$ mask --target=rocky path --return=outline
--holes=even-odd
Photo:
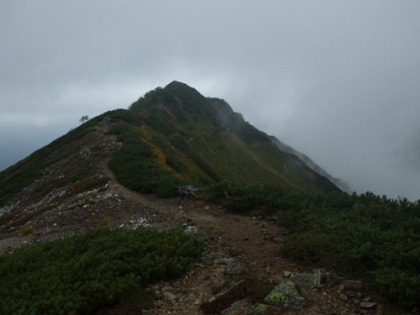
[[[195,233],[207,239],[207,245],[202,259],[196,263],[192,271],[177,281],[156,283],[149,288],[155,296],[149,309],[142,314],[204,314],[203,310],[210,314],[209,308],[203,307],[209,301],[224,299],[216,294],[229,284],[245,281],[250,285],[259,284],[267,293],[280,284],[286,284],[295,287],[304,304],[288,307],[270,307],[264,314],[382,314],[382,306],[371,302],[370,292],[367,292],[360,282],[349,282],[331,273],[322,276],[323,281],[313,276],[312,270],[287,259],[280,255],[286,231],[277,222],[259,217],[242,216],[233,214],[216,205],[197,199],[181,198],[161,199],[154,196],[138,194],[127,189],[119,183],[108,167],[107,158],[98,162],[98,175],[108,183],[100,187],[68,198],[28,221],[17,229],[10,228],[7,233],[0,234],[0,254],[9,252],[16,248],[39,242],[56,239],[79,233],[98,226],[105,226],[113,228],[134,228],[140,225],[145,225],[160,229],[180,227],[189,233]],[[106,126],[97,131],[96,143],[110,148],[108,158],[119,146],[114,137],[106,135]],[[118,305],[106,314],[141,314],[135,303],[131,305]],[[258,314],[257,310],[252,310],[246,299],[237,309],[227,309],[221,314]],[[22,235],[25,229],[33,232]],[[238,299],[243,295],[237,293]]]
[[[140,208],[152,209],[152,217],[145,215],[147,222],[159,229],[178,226],[189,232],[208,238],[207,248],[202,259],[195,266],[193,270],[180,280],[173,282],[163,282],[153,285],[152,289],[157,298],[153,301],[151,309],[143,313],[148,314],[204,314],[200,306],[211,299],[216,294],[215,287],[219,289],[233,280],[243,278],[255,278],[273,288],[279,283],[289,280],[295,275],[311,275],[311,270],[281,256],[285,231],[275,221],[267,221],[260,217],[249,217],[232,214],[216,205],[209,204],[201,200],[180,198],[168,199],[160,199],[153,196],[137,194],[120,185],[107,170],[107,174],[113,180],[110,189]],[[375,310],[362,309],[359,303],[371,301],[370,295],[361,288],[347,288],[343,286],[346,282],[338,276],[330,274],[326,282],[308,287],[303,283],[298,288],[306,303],[305,309],[289,308],[272,310],[271,314],[381,314],[382,308],[374,306]],[[247,314],[250,307],[236,311],[228,312],[223,314]],[[230,265],[234,270],[227,270]],[[371,308],[372,304],[365,304]],[[115,313],[120,313],[117,308]]]

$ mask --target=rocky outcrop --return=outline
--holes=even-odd
[[[301,294],[298,291],[294,283],[290,281],[284,281],[279,284],[265,297],[264,302],[267,304],[283,308],[290,308],[303,309],[306,305],[305,301]]]

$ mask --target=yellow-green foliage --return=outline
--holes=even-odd
[[[164,169],[168,170],[169,171],[173,171],[167,164],[166,162],[166,158],[164,154],[161,149],[160,149],[155,145],[154,145],[146,139],[142,137],[142,141],[146,143],[152,148],[151,151],[152,156],[151,158],[153,162]]]
[[[105,216],[100,219],[99,220],[99,224],[102,226],[100,227],[108,228],[110,227],[112,222],[111,217],[107,216]]]
[[[35,230],[33,227],[27,227],[23,229],[21,233],[21,234],[27,236],[25,235],[30,235],[35,234],[36,231]]]
[[[123,143],[122,148],[114,153],[109,163],[110,168],[114,171],[119,181],[132,190],[147,193],[155,193],[163,197],[173,196],[178,195],[178,187],[184,185],[184,181],[177,177],[171,172],[153,162],[152,157],[152,147],[141,140],[135,128],[127,128],[119,134],[119,138]]]

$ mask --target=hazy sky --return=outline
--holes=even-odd
[[[185,82],[207,96],[223,98],[252,124],[309,156],[332,175],[341,178],[359,192],[368,190],[393,197],[404,196],[414,200],[420,197],[420,0],[347,0],[234,1],[166,0],[65,1],[1,0],[0,6],[0,169],[5,168],[78,125],[79,118],[84,115],[95,116],[108,110],[127,107],[147,91],[175,80]]]

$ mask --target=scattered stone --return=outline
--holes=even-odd
[[[360,303],[360,305],[361,309],[368,310],[374,310],[376,308],[377,304],[373,302],[364,302],[366,301]]]
[[[221,314],[224,315],[239,315],[246,314],[249,309],[251,308],[252,304],[252,302],[248,299],[244,299],[237,301],[231,305],[228,309],[222,311]]]
[[[132,226],[133,227],[129,227],[133,230],[135,230],[140,227],[149,227],[151,226],[148,222],[146,218],[140,218],[136,220],[131,220],[130,223]]]
[[[292,275],[292,272],[288,271],[283,271],[283,277],[288,278]]]
[[[218,297],[222,296],[229,292],[241,284],[246,280],[244,279],[240,279],[242,280],[235,280],[231,282],[214,296],[211,298],[210,298],[209,302],[214,302],[217,298]]]
[[[341,300],[343,301],[347,301],[348,299],[348,298],[345,294],[341,294],[340,297]]]
[[[225,270],[224,273],[228,275],[239,275],[243,274],[248,273],[248,268],[245,264],[241,264],[237,262],[233,262],[227,265]]]
[[[315,276],[319,277],[319,285],[325,284],[326,282],[327,277],[329,273],[324,269],[313,269],[313,271],[312,271]]]
[[[284,281],[278,285],[265,297],[264,302],[271,305],[288,308],[289,307],[300,309],[303,309],[306,305],[304,298],[300,295],[293,282],[289,281]]]
[[[283,243],[284,241],[284,237],[275,237],[274,239],[273,237],[273,241],[277,243]]]
[[[356,292],[352,291],[345,291],[344,294],[349,298],[355,298],[357,294]]]
[[[165,300],[166,301],[172,304],[175,304],[178,299],[175,295],[168,291],[164,291],[163,294],[163,296]]]
[[[299,273],[294,275],[294,283],[299,287],[304,289],[308,289],[310,290],[315,288],[320,285],[321,285],[322,279],[322,278],[321,274],[320,274]]]
[[[218,258],[213,261],[214,264],[227,264],[236,263],[239,261],[235,258]]]
[[[187,225],[187,226],[184,230],[185,233],[193,234],[197,232],[197,228],[195,226]]]
[[[250,311],[250,314],[255,315],[263,315],[267,313],[268,307],[266,304],[257,304],[253,306]]]
[[[201,188],[192,186],[190,185],[186,185],[188,186],[182,186],[178,188],[180,195],[190,195],[196,197],[194,198],[198,198],[200,194],[203,190]]]

